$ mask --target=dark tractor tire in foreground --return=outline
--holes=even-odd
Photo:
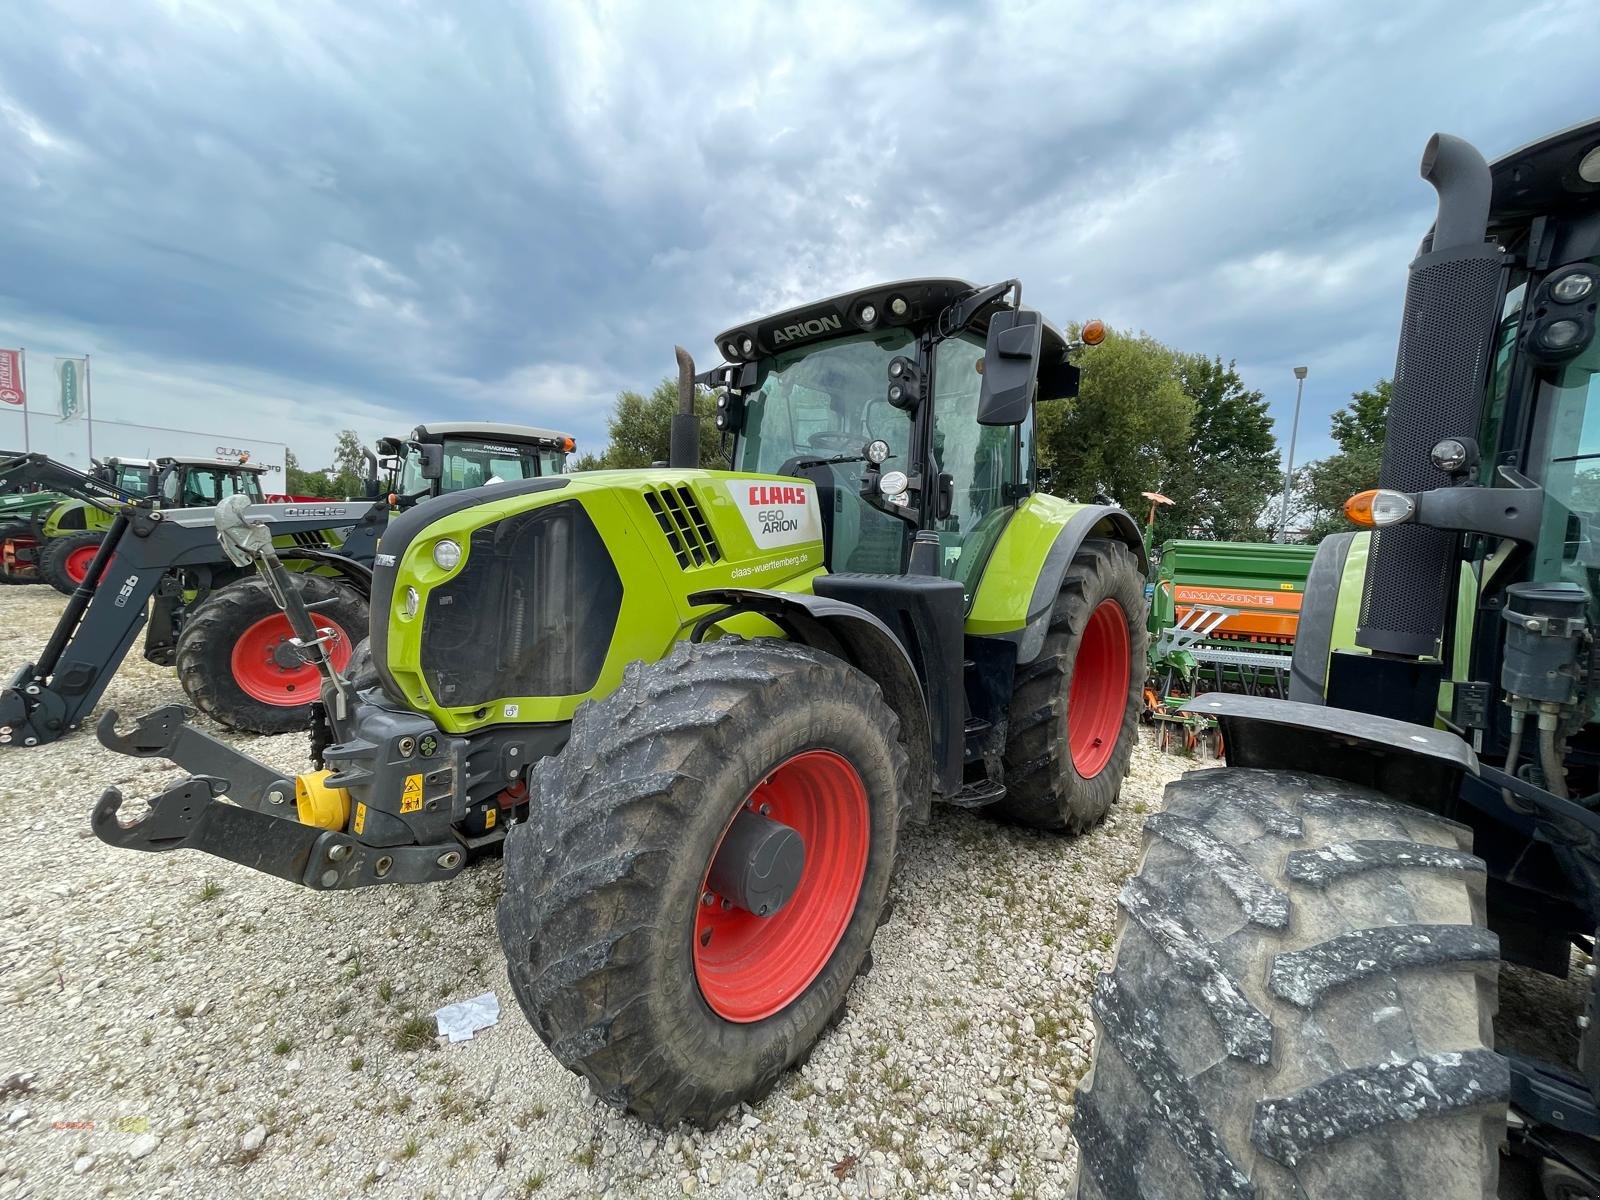
[[[276,607],[265,581],[253,576],[218,589],[187,616],[176,646],[175,661],[181,685],[200,711],[233,728],[265,735],[307,729],[311,703],[319,698],[320,678],[316,668],[299,657],[288,643],[292,633],[286,616]],[[348,587],[317,575],[294,576],[306,603],[332,602],[311,612],[318,627],[332,627],[337,635],[329,650],[334,665],[340,671],[347,669],[355,642],[367,629],[367,603]]]
[[[1079,1200],[1133,1200],[1138,1197],[1281,1200],[1482,1200],[1494,1196],[1509,1087],[1508,1064],[1492,1050],[1499,943],[1483,925],[1485,875],[1466,828],[1366,789],[1324,777],[1283,771],[1216,769],[1191,773],[1167,788],[1167,810],[1148,818],[1143,865],[1121,895],[1121,930],[1112,970],[1097,982],[1092,1004],[1097,1034],[1092,1070],[1079,1094],[1072,1126],[1080,1148]]]
[[[80,531],[48,540],[39,554],[40,571],[44,579],[59,592],[70,596],[84,580],[103,539],[101,531]]]
[[[992,807],[1000,816],[1035,828],[1080,833],[1102,821],[1119,794],[1135,745],[1146,667],[1146,605],[1141,574],[1135,554],[1120,542],[1092,538],[1085,542],[1065,574],[1040,656],[1018,668],[1010,707],[1005,762],[1006,796]]]
[[[902,826],[909,809],[906,756],[894,716],[873,680],[837,658],[795,643],[729,640],[679,647],[658,663],[631,665],[613,695],[578,708],[565,751],[540,762],[531,777],[529,821],[512,828],[504,848],[505,886],[497,921],[514,992],[537,1033],[563,1065],[588,1079],[598,1097],[662,1128],[684,1121],[709,1128],[742,1102],[757,1102],[841,1015],[851,981],[870,967],[870,945],[884,913]],[[757,809],[801,834],[805,860],[789,900],[767,917],[726,903],[712,862]]]
[[[9,541],[14,547],[37,550],[38,539],[31,525],[24,521],[7,521],[0,524],[0,584],[22,584],[39,582],[41,578],[36,562],[26,567],[14,565],[5,553]]]

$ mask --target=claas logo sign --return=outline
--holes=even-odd
[[[753,505],[776,504],[803,504],[807,502],[808,489],[801,486],[769,485],[750,485],[748,492],[748,503]]]

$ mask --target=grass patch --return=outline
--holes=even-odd
[[[366,1064],[363,1056],[358,1055],[351,1058],[349,1065],[351,1072],[358,1072],[362,1070]]]
[[[198,892],[198,899],[203,902],[211,901],[222,894],[224,890],[220,882],[214,879],[207,878]]]
[[[420,1151],[421,1147],[420,1142],[414,1137],[410,1137],[405,1143],[400,1152],[401,1157],[407,1160],[414,1159]]]
[[[285,1056],[292,1052],[294,1046],[292,1041],[287,1038],[281,1038],[273,1045],[273,1053],[278,1056]]]
[[[547,1177],[545,1171],[535,1171],[524,1177],[521,1186],[523,1197],[531,1196],[544,1186]]]
[[[397,1049],[403,1051],[417,1051],[433,1045],[435,1025],[430,1018],[419,1015],[413,1015],[406,1018],[396,1030],[394,1042]]]

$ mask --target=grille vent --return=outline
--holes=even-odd
[[[685,570],[716,563],[723,558],[712,531],[690,489],[685,486],[648,489],[644,492],[645,501],[655,516],[681,568]]]

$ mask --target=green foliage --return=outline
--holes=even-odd
[[[1158,512],[1155,542],[1196,532],[1198,536],[1223,540],[1257,540],[1263,536],[1259,521],[1269,501],[1282,485],[1281,460],[1273,433],[1273,425],[1263,393],[1245,388],[1232,360],[1225,365],[1219,357],[1180,353],[1174,356],[1178,380],[1194,406],[1186,451],[1168,464],[1159,490],[1176,503]],[[1143,505],[1133,510],[1143,519]]]
[[[1392,388],[1390,380],[1382,379],[1371,388],[1353,393],[1350,404],[1331,415],[1331,433],[1340,450],[1326,458],[1313,462],[1296,472],[1294,503],[1295,511],[1290,521],[1303,524],[1307,531],[1305,540],[1315,545],[1328,535],[1353,528],[1342,514],[1343,503],[1353,494],[1377,486]]]
[[[613,412],[607,421],[609,444],[601,454],[585,454],[575,463],[574,471],[647,467],[653,462],[665,461],[669,458],[671,417],[678,409],[677,383],[673,377],[662,380],[647,396],[628,389],[618,394]],[[706,389],[697,389],[695,407],[700,417],[700,466],[708,468],[724,468],[728,465],[720,450],[721,438],[713,423],[714,395]]]
[[[301,468],[295,455],[290,450],[286,455],[286,468],[285,493],[291,495],[315,497],[331,497],[337,494],[332,483],[322,472],[305,470]]]
[[[345,429],[337,435],[331,466],[324,470],[304,471],[291,451],[286,456],[285,492],[291,495],[327,498],[360,497],[364,492],[363,478],[366,470],[361,440],[354,430]]]
[[[1102,489],[1133,513],[1143,513],[1142,491],[1159,489],[1170,467],[1187,454],[1195,405],[1180,381],[1175,353],[1151,336],[1110,330],[1104,342],[1078,355],[1082,371],[1080,394],[1072,400],[1041,405],[1037,411],[1037,449],[1039,464],[1054,473],[1049,490],[1066,497],[1086,500]]]

